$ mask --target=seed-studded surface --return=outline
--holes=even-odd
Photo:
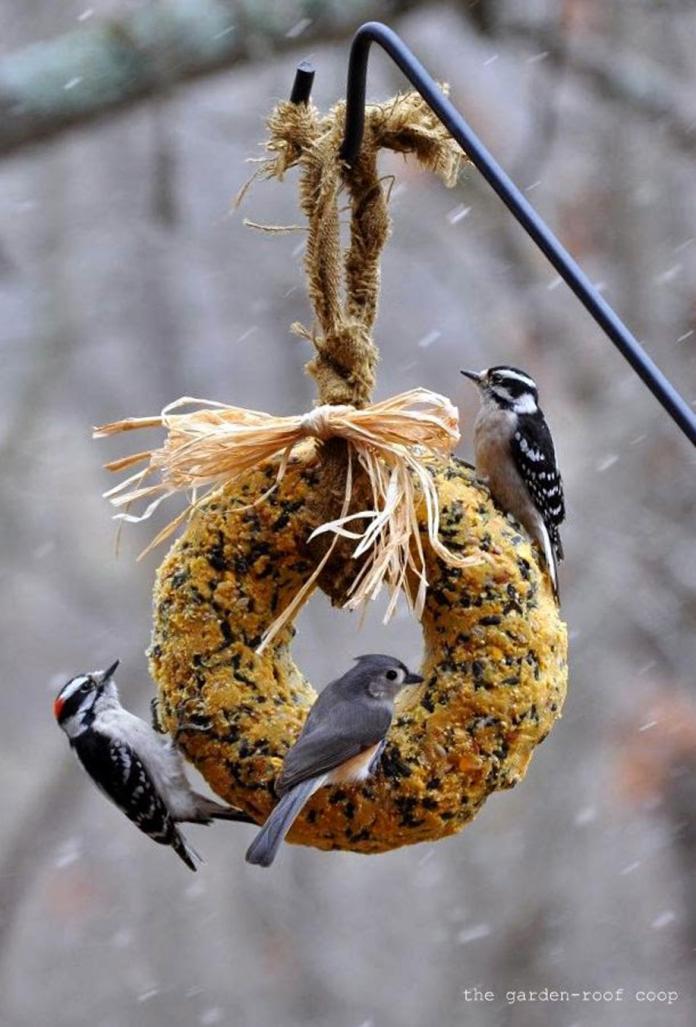
[[[534,747],[545,738],[561,711],[567,678],[565,626],[528,542],[496,509],[467,466],[454,459],[431,465],[441,503],[441,538],[454,551],[486,557],[479,565],[454,568],[430,557],[428,597],[423,621],[425,682],[416,695],[407,696],[396,718],[377,775],[361,786],[323,788],[313,797],[291,832],[289,840],[318,847],[375,852],[454,833],[470,821],[492,790],[511,787],[523,777]],[[155,622],[149,663],[160,694],[160,719],[169,732],[180,728],[179,744],[219,795],[263,821],[274,801],[273,783],[288,747],[294,742],[316,693],[291,660],[291,627],[260,657],[253,653],[265,628],[310,575],[314,563],[303,545],[312,526],[307,519],[308,499],[319,475],[310,452],[294,463],[276,493],[256,507],[237,510],[257,498],[275,479],[272,466],[250,474],[198,513],[162,563],[155,588]]]

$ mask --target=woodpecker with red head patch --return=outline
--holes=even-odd
[[[200,858],[175,825],[183,821],[208,824],[214,819],[253,822],[248,815],[231,807],[224,806],[195,792],[187,781],[181,756],[171,740],[157,734],[149,724],[125,710],[120,702],[113,676],[118,665],[118,660],[106,670],[75,676],[64,685],[54,702],[54,714],[82,765],[100,790],[142,831],[157,843],[170,846],[190,869],[195,871]]]
[[[540,548],[549,572],[555,594],[558,598],[558,562],[564,557],[559,528],[565,517],[563,486],[551,434],[543,413],[538,404],[538,388],[529,374],[516,368],[500,365],[480,372],[462,371],[479,389],[481,406],[474,425],[474,440],[476,471],[488,484],[493,498],[500,507],[519,521],[530,537]]]

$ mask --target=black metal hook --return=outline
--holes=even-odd
[[[478,138],[471,128],[411,51],[392,29],[378,22],[368,22],[359,27],[352,42],[349,61],[346,103],[346,127],[340,156],[349,166],[360,151],[364,128],[367,69],[371,43],[376,42],[384,49],[423,98],[481,173],[627,361],[689,439],[696,446],[696,414],[644,350],[629,330]],[[308,102],[311,80],[308,89],[299,102]],[[293,98],[298,87],[296,77]]]
[[[290,99],[293,104],[308,103],[310,98],[312,88],[315,74],[315,70],[312,64],[308,61],[302,61],[297,68]]]

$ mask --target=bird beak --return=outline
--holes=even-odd
[[[117,660],[106,670],[102,671],[98,677],[99,684],[102,688],[113,676],[121,661]]]
[[[460,373],[474,382],[475,384],[480,385],[484,379],[484,374],[480,372],[476,372],[471,370],[465,370],[461,369]]]
[[[424,679],[423,677],[417,674],[409,672],[406,676],[404,683],[408,685],[422,683]]]

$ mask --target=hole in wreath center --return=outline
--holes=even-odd
[[[400,658],[412,671],[419,671],[423,656],[423,643],[421,626],[409,609],[404,597],[400,596],[395,612],[387,625],[383,623],[388,603],[386,591],[363,610],[351,611],[332,606],[329,599],[317,589],[295,620],[297,633],[293,642],[293,658],[319,692],[330,681],[346,672],[352,665],[355,657],[368,653],[381,653]]]

